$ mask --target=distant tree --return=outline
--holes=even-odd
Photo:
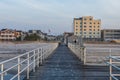
[[[17,38],[16,37],[16,41],[21,41],[21,36]]]
[[[31,41],[36,41],[41,39],[40,36],[39,36],[36,34],[30,34],[32,35],[27,35],[24,40]]]

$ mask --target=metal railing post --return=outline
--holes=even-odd
[[[1,72],[5,71],[4,70],[4,64],[1,64]],[[4,74],[2,72],[1,76],[1,80],[4,80]]]
[[[45,59],[46,53],[45,55],[46,51],[46,45],[45,48],[43,50],[43,60],[45,60]]]
[[[44,59],[45,48],[42,48],[42,61],[43,63]]]
[[[20,80],[20,68],[21,66],[20,61],[20,57],[18,57],[18,80]]]
[[[40,51],[41,55],[39,56],[41,56],[40,60],[40,64],[42,64],[43,53],[42,49],[43,50],[41,47],[41,53]]]
[[[30,57],[28,52],[27,57],[27,79],[29,79],[29,74],[30,70],[29,67],[30,65],[29,66],[30,62],[29,64],[30,60],[29,62],[30,58],[29,60]]]
[[[112,80],[111,73],[112,75],[112,59],[110,54],[109,63],[110,63],[109,70],[110,70],[109,73],[110,71],[109,77],[110,75],[110,80]]]
[[[86,62],[86,48],[83,48],[84,60],[84,65]]]
[[[33,55],[33,72],[35,72],[35,66],[36,64],[35,59],[36,55],[35,54],[35,49],[33,52],[34,57]]]
[[[81,47],[81,61],[83,61],[83,47]]]
[[[79,59],[81,59],[81,48],[79,46]]]
[[[40,53],[38,48],[38,52],[37,55],[38,53],[37,62],[37,67],[39,67],[39,64],[40,60],[39,62],[40,57],[39,53]]]

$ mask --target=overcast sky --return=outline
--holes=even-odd
[[[24,30],[35,29],[39,29],[43,31],[44,32],[48,32],[49,28],[51,32],[51,34],[60,34],[64,32],[72,31],[73,23],[72,25],[73,19],[73,18],[77,17],[86,16],[94,16],[96,20],[97,19],[101,19],[102,23],[102,28],[120,28],[120,0],[0,0],[0,29],[5,28],[19,29]]]

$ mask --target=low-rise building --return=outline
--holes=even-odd
[[[52,35],[48,35],[46,36],[47,40],[55,40],[56,38],[57,37]]]
[[[40,30],[29,30],[28,32],[29,36],[31,34],[37,34],[41,39],[45,39],[47,35],[47,33],[44,33]]]
[[[120,29],[105,29],[101,30],[101,37],[103,41],[109,41],[116,40],[120,39]]]
[[[2,29],[0,32],[0,40],[15,40],[21,36],[22,35],[22,31],[20,31],[9,29]]]
[[[64,43],[67,44],[68,44],[68,37],[73,36],[75,34],[71,32],[64,32]]]

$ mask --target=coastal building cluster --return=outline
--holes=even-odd
[[[91,16],[85,16],[78,18],[74,18],[74,35],[79,36],[80,36],[85,40],[95,40],[99,41],[97,40],[102,41],[100,40],[105,41],[109,41],[113,40],[120,39],[120,29],[101,29],[101,20],[99,19],[95,20],[97,19],[95,19]]]
[[[71,38],[73,39],[70,39],[74,41],[77,37],[78,39],[78,37],[83,39],[85,41],[107,41],[120,40],[120,29],[101,29],[101,19],[94,19],[93,16],[85,16],[78,18],[74,18],[73,23],[73,32],[69,33],[71,32],[65,32],[64,35],[64,42],[67,43],[68,39],[69,37],[69,39]],[[71,35],[72,33],[72,37]]]
[[[46,34],[48,33],[44,33],[40,30],[30,30],[27,32],[22,31],[20,30],[6,29],[1,29],[0,32],[0,40],[3,41],[14,41],[18,40],[22,41],[26,39],[25,38],[28,36],[34,35],[33,34],[37,35],[38,38],[42,40],[54,40],[55,38],[55,36],[51,35]],[[32,37],[31,36],[31,38],[32,38]]]
[[[76,38],[80,38],[85,41],[107,41],[120,40],[120,29],[101,29],[101,19],[94,19],[94,17],[92,16],[82,16],[84,17],[74,18],[73,21],[73,32],[65,32],[64,35],[64,42],[67,43],[69,41],[68,38],[71,40],[75,40],[74,41],[78,39]],[[52,35],[48,35],[48,34],[43,32],[40,30],[29,30],[26,32],[20,30],[6,29],[1,29],[0,32],[0,40],[3,41],[12,41],[19,40],[23,41],[24,40],[56,40],[54,39],[58,40],[62,40],[61,36],[57,36],[57,37]]]

